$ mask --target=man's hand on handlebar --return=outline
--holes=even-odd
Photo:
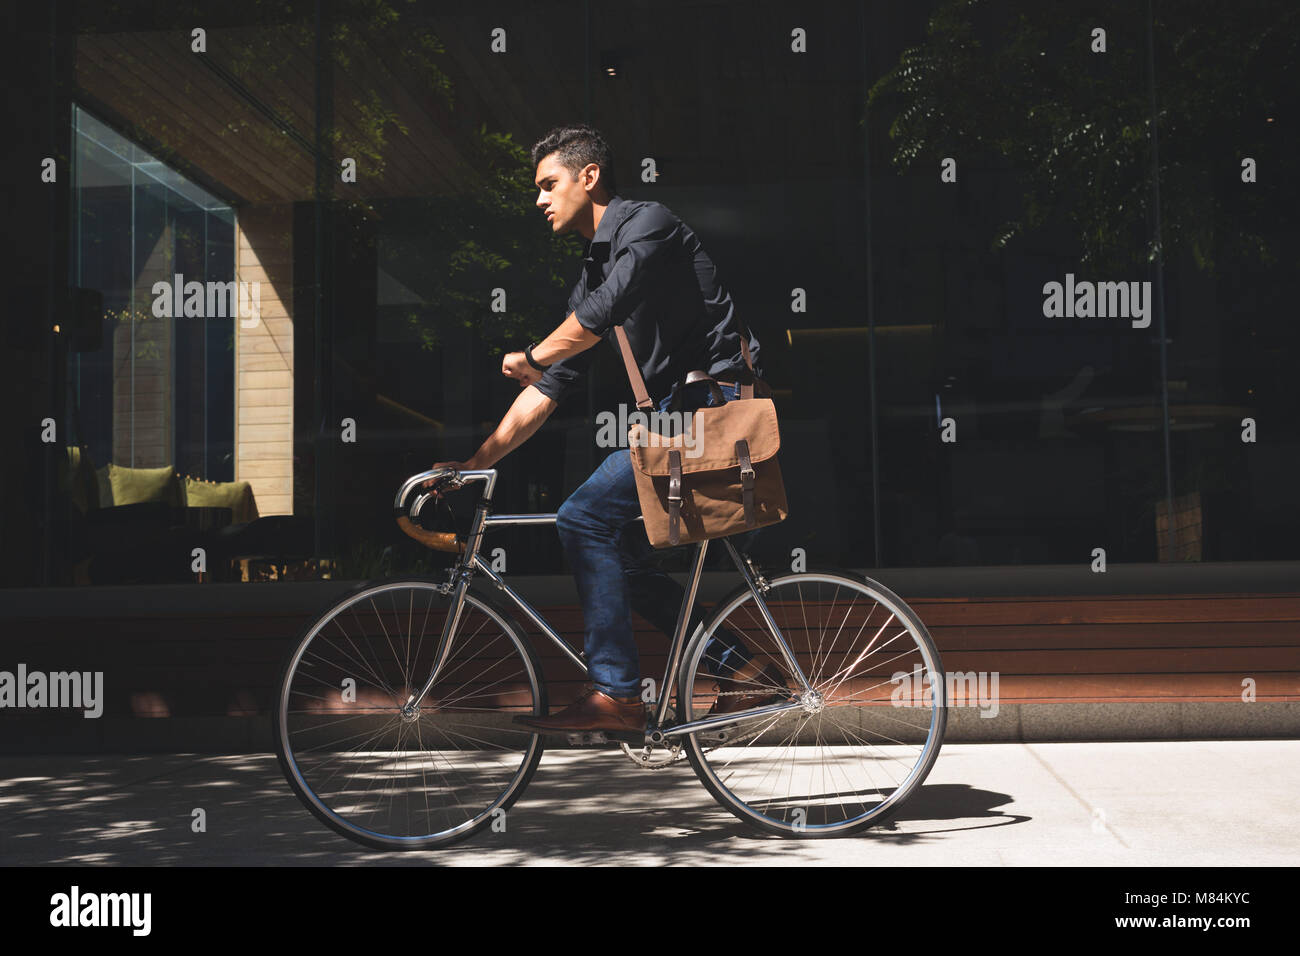
[[[435,497],[440,497],[447,491],[454,490],[445,486],[448,476],[445,475],[428,479],[422,482],[422,487],[428,488],[435,485],[433,492]],[[471,463],[455,461],[443,461],[434,464],[431,469],[452,468],[458,473],[467,470],[473,470]]]

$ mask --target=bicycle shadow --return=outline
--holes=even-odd
[[[826,841],[800,841],[767,834],[738,819],[711,797],[685,761],[661,771],[639,770],[619,754],[582,755],[582,759],[565,758],[566,771],[562,777],[544,759],[535,779],[510,815],[519,820],[513,845],[553,862],[596,863],[611,853],[655,853],[666,863],[725,863],[734,855],[752,863],[757,845],[767,845],[774,854],[795,853]],[[947,834],[1030,822],[1030,815],[1008,813],[1003,807],[1015,801],[1011,795],[958,784],[925,784],[889,822],[846,839],[901,845],[937,842]],[[494,837],[480,836],[485,843]]]
[[[685,760],[659,772],[639,769],[618,751],[556,751],[547,751],[529,788],[503,818],[503,825],[441,850],[401,853],[373,851],[345,839],[320,824],[291,793],[272,754],[200,756],[191,755],[48,757],[6,761],[7,774],[0,775],[0,857],[11,865],[128,864],[199,866],[226,865],[356,865],[529,864],[714,865],[823,859],[836,853],[840,840],[792,840],[764,834],[715,803]],[[846,839],[855,847],[936,843],[952,833],[1025,822],[1031,818],[999,809],[1014,801],[1009,795],[956,784],[924,785],[888,824]],[[195,825],[201,808],[203,827]]]

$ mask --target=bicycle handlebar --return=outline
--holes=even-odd
[[[395,516],[399,528],[411,538],[432,549],[455,553],[463,553],[466,543],[453,532],[432,532],[421,527],[414,522],[426,502],[438,492],[424,492],[418,495],[408,510],[407,500],[416,487],[432,481],[451,491],[473,481],[485,481],[484,498],[490,498],[497,474],[496,469],[487,469],[460,471],[449,466],[421,472],[405,480],[398,490],[394,503]]]
[[[456,470],[451,468],[438,468],[419,473],[406,479],[399,488],[394,503],[395,512],[404,513],[406,509],[406,499],[416,486],[430,480],[458,475]]]

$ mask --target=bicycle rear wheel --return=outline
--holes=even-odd
[[[944,678],[939,653],[920,619],[902,600],[877,582],[835,571],[795,573],[771,579],[762,600],[813,690],[805,694],[784,659],[767,618],[746,586],[723,600],[688,645],[678,690],[685,722],[701,718],[727,696],[772,692],[747,710],[799,697],[800,708],[758,718],[742,719],[724,729],[686,735],[685,751],[702,782],[716,799],[739,818],[767,832],[802,838],[841,836],[886,822],[921,785],[938,756],[946,725]],[[739,639],[755,656],[773,661],[790,692],[764,677],[738,684],[719,683],[716,675],[725,647]]]
[[[536,768],[542,753],[541,735],[513,723],[514,714],[544,715],[547,711],[544,687],[532,650],[511,620],[482,597],[468,591],[447,660],[416,714],[403,716],[401,707],[421,688],[431,671],[450,600],[440,585],[426,581],[402,580],[373,585],[341,600],[312,625],[285,666],[274,717],[276,750],[288,781],[311,812],[332,829],[364,845],[379,849],[430,849],[464,839],[492,823],[519,797]]]

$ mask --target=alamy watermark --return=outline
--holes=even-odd
[[[62,672],[28,671],[26,664],[19,663],[14,671],[0,670],[0,709],[83,708],[83,717],[89,719],[101,717],[103,710],[103,672]]]
[[[946,706],[958,706],[979,707],[981,718],[996,718],[999,708],[999,672],[972,672],[950,671],[943,676]],[[918,664],[910,671],[895,672],[890,679],[895,688],[891,695],[891,704],[896,707],[927,706],[933,705],[934,672],[924,669]]]
[[[172,283],[162,280],[154,283],[150,289],[153,294],[152,313],[157,318],[230,318],[239,317],[241,328],[250,329],[256,327],[260,320],[261,295],[259,281],[185,281],[183,274],[174,274]]]
[[[1152,286],[1151,281],[1109,282],[1076,281],[1073,273],[1066,273],[1065,282],[1048,281],[1043,287],[1043,316],[1049,318],[1129,318],[1133,328],[1148,328],[1151,322]]]
[[[72,885],[68,893],[56,893],[51,896],[50,926],[66,928],[89,927],[130,927],[134,936],[148,936],[151,931],[151,892],[98,893],[83,892],[78,885]]]
[[[597,446],[603,448],[626,448],[634,441],[639,447],[680,447],[687,458],[697,458],[703,454],[703,425],[694,412],[629,411],[627,404],[619,404],[617,413],[605,410],[597,414]],[[628,432],[635,426],[640,426],[634,439]]]

